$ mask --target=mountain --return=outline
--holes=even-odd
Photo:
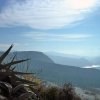
[[[57,83],[58,84],[64,84],[65,82],[70,83],[72,83],[74,85],[84,87],[100,87],[100,71],[95,69],[85,69],[77,67],[64,65],[56,64],[46,64],[48,65],[44,64],[46,65],[42,68],[42,73],[40,73],[40,77],[46,80]]]
[[[7,61],[11,60],[14,55],[16,55],[16,59],[30,59],[30,61],[37,63],[41,62],[48,63],[54,63],[53,60],[51,60],[48,56],[41,52],[35,51],[16,51],[18,52],[13,52],[9,54],[9,55],[6,59],[5,61]],[[2,53],[4,52],[0,52],[0,56]]]
[[[61,53],[54,53],[56,54],[52,53],[44,53],[51,58],[55,63],[65,65],[75,66],[80,67],[89,66],[93,65],[93,63],[86,59],[86,58],[74,55],[68,55],[70,54],[66,55],[65,53],[65,55]]]
[[[100,56],[96,57],[95,57],[91,59],[94,64],[99,65],[100,65]]]
[[[41,52],[31,51],[20,51],[22,52],[13,53],[9,54],[10,59],[11,59],[11,55],[12,57],[15,53],[17,55],[16,57],[17,61],[19,59],[26,59],[28,58],[31,59],[27,62],[22,63],[22,65],[20,65],[25,67],[21,67],[16,70],[20,70],[25,71],[27,68],[28,65],[28,71],[33,72],[39,77],[43,79],[44,80],[48,81],[61,85],[67,82],[67,83],[71,83],[76,86],[85,87],[91,87],[100,88],[100,70],[94,69],[90,69],[86,68],[88,69],[73,66],[57,64],[52,61],[48,56]],[[15,66],[20,66],[19,64]],[[9,59],[6,59],[7,62]]]
[[[50,63],[54,63],[53,60],[51,60],[48,56],[41,52],[35,51],[19,51],[21,52],[16,52],[17,57],[23,59],[27,58],[33,61],[34,62],[39,62],[37,63],[41,62]]]
[[[70,54],[66,54],[57,52],[44,52],[45,54],[50,55],[57,56],[66,57],[77,58],[81,58],[82,56]]]

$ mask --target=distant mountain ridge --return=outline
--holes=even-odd
[[[87,65],[92,65],[92,63],[84,58],[74,58],[68,57],[54,56],[49,56],[54,62],[58,64],[67,65],[74,66],[83,67]]]
[[[17,52],[17,57],[20,58],[18,57],[22,58],[21,57],[27,58],[26,57],[33,61],[39,61],[49,63],[54,63],[53,60],[48,57],[48,56],[41,52],[35,51],[21,51]]]
[[[53,60],[43,53],[42,52],[30,51],[22,51],[20,52],[16,52],[9,54],[10,57],[8,58],[12,59],[12,55],[13,57],[15,53],[17,55],[16,58],[17,59],[25,59],[29,58],[30,60],[28,62],[22,63],[24,65],[22,66],[27,66],[28,64],[28,71],[33,72],[35,72],[36,75],[44,80],[45,80],[56,83],[57,84],[61,84],[59,85],[66,83],[66,82],[69,83],[69,82],[73,84],[74,85],[84,87],[94,87],[98,88],[99,87],[100,89],[100,70],[92,69],[88,69],[88,68],[86,69],[73,66],[57,64],[53,62]],[[23,68],[17,69],[20,70],[25,70],[24,67],[21,67]],[[6,59],[7,62],[10,59]],[[18,66],[20,66],[19,64]]]
[[[79,67],[83,67],[88,65],[89,66],[93,65],[92,61],[90,61],[86,59],[83,57],[78,56],[74,55],[66,55],[62,54],[62,56],[60,53],[56,53],[54,56],[52,53],[44,53],[51,58],[55,63],[65,65],[75,66]]]
[[[28,59],[27,58],[35,62],[38,61],[39,62],[40,61],[41,62],[54,63],[53,60],[48,57],[48,56],[41,52],[35,51],[18,51],[14,52],[11,52],[7,58],[6,60],[12,59],[10,58],[13,57],[15,55],[16,55],[16,59],[26,59],[24,58]],[[0,56],[2,53],[4,52],[0,52]],[[9,58],[9,56],[10,56],[10,57]]]

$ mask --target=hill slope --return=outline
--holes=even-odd
[[[23,66],[27,66],[28,63],[29,69],[27,69],[31,72],[35,72],[39,77],[45,80],[53,82],[59,84],[64,84],[66,82],[68,83],[69,82],[73,84],[74,85],[84,87],[94,87],[98,88],[99,87],[100,89],[100,70],[92,69],[86,69],[72,66],[66,65],[55,64],[50,58],[43,53],[39,52],[31,51],[32,52],[26,51],[22,52],[17,52],[17,59],[23,59],[28,58],[32,59],[27,63],[27,62],[23,64]],[[24,70],[23,67],[22,69],[18,69],[20,70]],[[8,55],[10,56],[13,54]]]
[[[43,62],[50,63],[54,63],[53,60],[51,60],[48,56],[41,52],[35,51],[16,51],[18,52],[13,52],[9,54],[5,61],[11,60],[11,58],[15,55],[16,55],[16,59],[26,59],[24,58],[28,59],[27,58],[31,60],[33,62],[38,62],[36,63]],[[2,53],[4,52],[0,52],[0,56]]]
[[[58,56],[48,55],[54,62],[58,64],[67,65],[74,66],[83,67],[89,65],[87,66],[92,65],[92,62],[91,62],[84,58],[80,57],[81,58],[73,57],[68,57]]]

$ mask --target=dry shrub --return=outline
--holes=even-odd
[[[52,87],[54,86],[48,87],[42,87],[40,91],[39,92],[40,96],[39,94],[40,97],[40,100],[81,100],[79,96],[76,95],[74,90],[71,84],[66,84],[62,87]]]

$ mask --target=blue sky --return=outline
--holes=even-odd
[[[98,0],[41,0],[0,0],[0,50],[4,50],[8,48],[10,44],[14,44],[15,45],[13,50],[21,50],[21,51],[25,50],[29,51],[33,51],[54,52],[59,52],[67,54],[71,54],[83,56],[99,56],[100,54],[100,27],[99,29],[100,23],[100,1]]]

